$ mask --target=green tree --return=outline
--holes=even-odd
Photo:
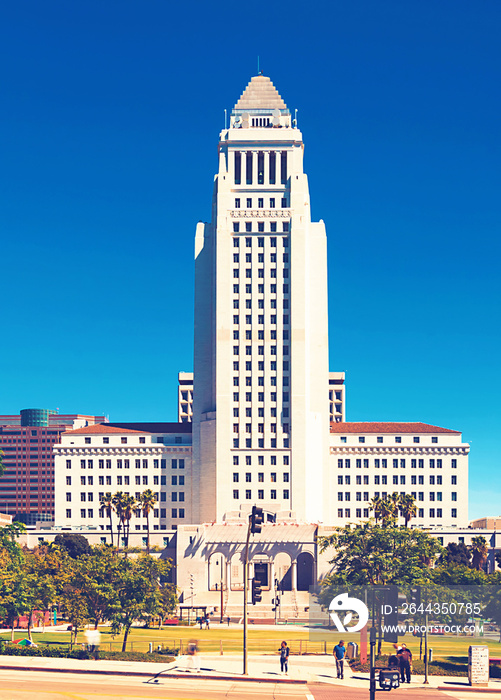
[[[28,614],[28,638],[32,639],[31,630],[33,622],[33,614],[36,609],[44,611],[49,609],[57,602],[57,585],[63,575],[64,570],[68,556],[64,550],[50,547],[46,544],[42,544],[31,551],[25,551],[25,573],[27,577],[31,593],[30,597],[31,607]]]
[[[372,520],[357,525],[338,528],[331,536],[318,538],[321,553],[332,547],[336,554],[330,561],[334,569],[322,582],[321,602],[324,604],[332,599],[332,591],[342,585],[365,585],[410,584],[424,582],[430,578],[430,566],[443,550],[436,538],[431,537],[421,530],[388,525],[382,527]]]
[[[83,535],[70,533],[66,533],[62,534],[58,534],[54,539],[54,544],[67,552],[70,557],[74,559],[90,552],[91,548],[87,540]]]
[[[374,518],[376,525],[382,518],[382,500],[379,496],[374,496],[370,502],[370,508],[374,513]]]
[[[472,538],[470,547],[470,551],[472,555],[472,559],[471,566],[478,571],[482,570],[487,560],[488,552],[488,545],[486,539],[482,536],[479,535]]]
[[[120,537],[121,531],[123,531],[125,540],[125,523],[124,514],[125,504],[127,496],[122,492],[120,491],[115,493],[112,497],[112,501],[113,507],[117,516],[118,522],[117,531],[118,529],[117,541],[117,547],[118,553],[120,550]]]
[[[156,497],[153,491],[148,489],[141,493],[139,501],[140,506],[145,517],[146,517],[147,527],[147,544],[146,551],[149,555],[150,547],[150,531],[149,516],[151,512],[155,507],[156,503]]]
[[[130,522],[138,504],[136,500],[133,496],[126,495],[124,500],[123,509],[124,534],[125,538],[125,544],[127,548],[129,544]]]
[[[78,632],[89,622],[90,616],[86,598],[82,592],[78,578],[81,563],[81,559],[68,557],[66,563],[63,574],[59,582],[58,589],[58,599],[62,613],[66,616],[71,626],[71,636],[70,641],[71,645],[76,644]]]
[[[459,564],[444,564],[436,567],[430,574],[430,578],[433,583],[442,586],[462,586],[485,585],[488,581],[487,575],[482,571],[478,571],[467,566]]]
[[[30,590],[25,568],[25,556],[16,539],[26,530],[23,524],[16,522],[0,528],[0,615],[7,623],[11,629],[11,640],[14,641],[14,631],[16,619],[27,612],[30,608]]]
[[[439,560],[439,565],[454,566],[459,565],[468,567],[470,563],[471,554],[464,542],[456,543],[452,542],[447,544],[445,549]]]
[[[100,507],[105,509],[107,517],[109,518],[110,525],[111,539],[111,544],[113,547],[113,523],[112,519],[113,505],[113,498],[111,492],[106,492],[103,498],[100,503]]]
[[[410,494],[404,494],[399,496],[399,502],[398,506],[401,514],[404,519],[405,523],[405,527],[408,527],[410,520],[416,516],[417,508],[416,509],[415,498]]]
[[[157,559],[147,555],[142,555],[137,558],[121,559],[120,579],[117,583],[118,604],[112,616],[112,633],[117,634],[123,629],[124,635],[122,651],[125,651],[129,632],[134,621],[147,620],[161,612],[160,580],[167,577],[171,565],[169,561]],[[172,583],[163,585],[173,588]]]
[[[74,569],[73,583],[85,601],[89,619],[93,621],[96,629],[100,623],[110,619],[118,604],[116,588],[120,579],[120,573],[123,566],[123,559],[116,556],[114,550],[105,546],[92,547],[90,552],[80,557]]]

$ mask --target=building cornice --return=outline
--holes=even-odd
[[[437,455],[456,454],[467,455],[470,449],[469,445],[453,446],[433,446],[425,447],[403,446],[399,447],[391,446],[386,447],[382,446],[354,446],[340,445],[340,446],[330,446],[330,454],[349,455],[373,455],[378,456],[401,455]]]
[[[291,209],[259,209],[238,209],[229,211],[230,216],[234,218],[291,218]]]

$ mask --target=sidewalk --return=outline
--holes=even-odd
[[[359,673],[352,674],[350,667],[345,664],[345,677],[342,681],[338,680],[331,655],[299,656],[290,657],[289,671],[287,675],[280,674],[279,656],[248,656],[248,676],[243,676],[243,663],[242,656],[228,655],[223,656],[201,654],[198,658],[200,665],[200,673],[189,668],[191,657],[183,656],[176,658],[172,663],[153,662],[149,663],[102,660],[97,661],[59,658],[35,657],[0,656],[0,669],[74,673],[137,676],[152,679],[156,676],[182,678],[226,679],[236,681],[255,681],[277,683],[306,684],[323,683],[337,686],[364,689],[369,687],[369,674]],[[424,676],[413,676],[411,683],[401,686],[401,691],[421,689],[424,695],[427,689],[439,689],[451,694],[458,692],[478,692],[497,693],[501,698],[501,679],[491,679],[488,689],[470,688],[467,679],[462,677],[430,676],[428,686],[423,685]]]

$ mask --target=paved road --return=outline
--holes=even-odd
[[[246,682],[231,680],[209,680],[196,677],[179,679],[163,677],[155,684],[143,678],[118,676],[94,676],[86,674],[30,671],[24,669],[19,671],[0,670],[0,700],[177,700],[369,700],[369,687],[350,687],[333,684],[318,684],[314,683],[293,685],[280,683]],[[462,691],[458,688],[444,692],[431,687],[405,687],[390,696],[396,700],[483,700],[501,695]],[[383,700],[386,696],[378,692],[378,700]]]
[[[221,698],[232,700],[314,700],[306,685],[288,685],[284,684],[231,681],[213,681],[195,678],[191,679],[160,679],[158,683],[148,683],[143,679],[111,676],[103,677],[91,677],[87,675],[50,673],[25,671],[20,672],[8,671],[0,671],[0,700],[70,700],[152,700],[216,700]]]

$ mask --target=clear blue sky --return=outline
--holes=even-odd
[[[500,42],[501,5],[498,0],[377,0],[248,4],[197,1],[184,5],[163,0],[19,1],[4,4],[0,13],[0,172],[1,288],[0,413],[16,413],[23,407],[59,407],[61,412],[105,413],[113,420],[176,420],[176,372],[192,369],[194,230],[198,220],[208,220],[219,130],[224,126],[224,108],[231,109],[257,67],[257,58],[297,116],[306,141],[305,166],[309,175],[313,215],[326,221],[329,242],[330,368],[347,372],[348,420],[422,421],[460,430],[471,445],[471,516],[499,513],[500,336],[499,237],[501,219]]]

